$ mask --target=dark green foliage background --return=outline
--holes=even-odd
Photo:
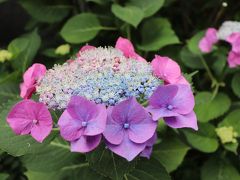
[[[197,46],[200,38],[203,36],[205,28],[212,27],[218,28],[225,20],[233,20],[240,21],[240,0],[225,0],[228,6],[224,8],[222,0],[50,0],[0,0],[0,49],[6,49],[13,54],[12,60],[0,64],[0,179],[17,180],[25,179],[36,180],[80,179],[87,180],[103,179],[148,180],[166,180],[170,179],[179,180],[240,180],[240,159],[238,146],[240,134],[240,68],[229,69],[227,65],[227,53],[231,47],[221,41],[210,54],[201,54]],[[81,46],[87,43],[96,46],[114,46],[119,35],[128,38],[133,42],[137,52],[150,61],[154,58],[154,54],[169,56],[180,64],[182,70],[192,83],[195,94],[196,105],[195,109],[199,124],[199,132],[188,129],[174,130],[167,127],[160,121],[158,129],[159,142],[154,146],[154,151],[151,160],[137,159],[129,163],[110,152],[102,146],[93,152],[86,154],[70,153],[68,144],[58,137],[58,132],[53,132],[42,145],[38,143],[28,136],[15,136],[6,123],[6,116],[11,106],[19,100],[19,84],[22,80],[22,73],[33,63],[40,62],[50,68],[56,63],[60,64],[64,62],[77,52]],[[238,142],[222,144],[214,129],[223,126],[232,126],[238,134]],[[58,46],[67,43],[71,46],[71,52],[65,55],[56,55],[55,50]]]

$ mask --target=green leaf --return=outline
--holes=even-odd
[[[42,143],[38,143],[38,142],[28,135],[24,135],[18,136],[20,135],[15,135],[14,133],[7,123],[6,120],[7,115],[13,105],[19,101],[19,99],[15,99],[10,101],[6,104],[1,107],[3,107],[0,112],[0,149],[1,149],[10,154],[14,156],[21,156],[25,154],[37,152],[39,148],[47,144],[51,138],[51,136]]]
[[[198,46],[199,42],[204,35],[205,33],[205,31],[201,31],[197,33],[191,38],[191,39],[187,41],[187,46],[190,51],[195,54],[201,54],[201,52]]]
[[[102,145],[95,150],[94,151],[87,154],[87,159],[91,167],[99,173],[112,179],[117,180],[121,180],[125,174],[129,172],[134,169],[136,162],[136,160],[129,162],[123,158],[118,156],[114,154],[104,147],[104,145]]]
[[[225,160],[218,158],[214,157],[214,158],[209,159],[203,166],[201,170],[201,179],[204,180],[238,180],[240,179],[240,175],[236,168],[228,162]]]
[[[36,30],[30,33],[15,39],[9,44],[8,49],[13,55],[13,60],[11,61],[13,66],[16,70],[19,70],[21,67],[21,71],[24,72],[29,65],[30,65],[38,50],[40,46],[41,42],[40,36],[38,34]]]
[[[55,4],[51,5],[46,3],[48,1],[38,0],[33,0],[35,1],[29,0],[20,0],[20,2],[19,2],[24,9],[34,18],[39,21],[42,22],[52,23],[60,21],[68,15],[71,9],[72,8],[68,5],[60,4]]]
[[[32,171],[45,172],[50,172],[58,170],[63,168],[63,167],[79,163],[84,162],[85,158],[82,154],[70,152],[70,150],[69,145],[63,144],[59,142],[53,140],[50,144],[46,145],[38,150],[38,152],[33,154],[28,154],[26,155],[21,158],[23,163],[26,168]]]
[[[81,14],[71,17],[64,25],[60,33],[64,40],[70,43],[81,43],[86,42],[94,38],[103,27],[101,25],[96,15],[95,15],[91,13],[81,13]]]
[[[188,143],[193,147],[198,150],[203,152],[208,153],[215,152],[217,149],[219,145],[217,137],[214,126],[208,123],[198,123],[199,129],[200,130],[196,131],[188,129],[181,130],[184,134]]]
[[[151,160],[145,159],[141,159],[140,162],[138,162],[136,167],[131,173],[127,174],[125,179],[132,180],[171,180],[171,178],[166,170],[159,161],[153,158],[149,159]]]
[[[170,172],[176,169],[182,162],[187,152],[190,148],[182,142],[177,138],[173,137],[169,137],[168,139],[164,139],[161,143],[154,147],[154,150],[152,156],[161,162],[167,170],[169,172]]]
[[[199,92],[195,97],[195,108],[194,110],[197,116],[198,121],[203,122],[207,122],[211,120],[215,119],[221,116],[226,112],[227,112],[230,107],[231,103],[231,102],[228,96],[222,93],[219,93],[212,101],[212,94],[209,92]]]
[[[162,18],[151,18],[143,24],[143,27],[141,31],[142,40],[142,44],[138,46],[141,50],[148,51],[156,51],[167,45],[175,44],[179,43],[179,40],[174,31],[172,30],[170,22],[166,19]]]
[[[75,180],[79,180],[79,178],[80,178],[84,180],[109,180],[108,178],[101,176],[94,171],[85,163],[86,164],[81,164],[69,166],[65,166],[65,167],[58,171],[50,172],[43,172],[27,171],[26,174],[29,180],[64,180],[68,179]]]
[[[240,109],[236,110],[232,112],[225,117],[223,121],[221,121],[218,125],[218,127],[224,127],[222,126],[231,127],[229,126],[233,127],[234,131],[238,133],[238,137],[240,137]]]
[[[127,5],[124,7],[121,6],[117,4],[113,4],[111,8],[111,10],[115,16],[122,20],[123,21],[128,23],[134,26],[135,27],[137,27],[140,22],[142,21],[143,17],[143,11],[139,8],[135,6]]]
[[[0,78],[0,94],[1,104],[7,102],[7,100],[14,99],[16,99],[18,97],[19,91],[18,93],[19,87],[18,80],[19,72],[12,72],[14,73],[2,75]]]
[[[232,89],[236,96],[240,97],[240,73],[236,73],[238,74],[234,74],[231,84]]]
[[[7,180],[9,175],[8,174],[0,173],[0,180]]]
[[[223,144],[223,147],[227,150],[232,152],[236,155],[238,155],[238,152],[237,151],[239,143],[238,142],[236,143],[229,143]]]
[[[138,7],[144,12],[144,17],[149,17],[156,13],[163,5],[164,4],[164,0],[129,0],[131,1],[127,4]]]
[[[222,74],[227,62],[226,59],[228,58],[226,58],[228,53],[228,49],[222,47],[220,48],[219,48],[213,52],[213,58],[211,59],[213,62],[212,66],[210,67],[214,70],[215,74],[219,76],[220,78]]]
[[[185,66],[193,69],[204,69],[204,67],[199,56],[200,55],[194,54],[187,48],[189,47],[184,46],[186,47],[183,47],[180,53],[181,60]]]
[[[0,3],[2,3],[8,0],[0,0]]]

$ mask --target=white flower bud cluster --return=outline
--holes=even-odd
[[[238,32],[240,32],[240,22],[234,21],[225,21],[221,26],[218,31],[217,33],[218,39],[225,40],[226,40],[227,37],[233,33]]]

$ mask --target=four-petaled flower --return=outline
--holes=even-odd
[[[192,128],[196,130],[198,129],[197,124],[196,116],[194,112],[193,113],[194,101],[194,97],[191,90],[191,87],[187,85],[178,84],[174,85],[170,85],[160,86],[157,88],[149,99],[149,105],[147,109],[152,115],[154,121],[158,120],[162,117],[168,126],[175,128],[179,128],[188,127]]]
[[[149,113],[138,103],[134,97],[133,97],[121,102],[113,107],[108,107],[108,115],[106,129],[103,133],[104,136],[107,141],[107,145],[110,150],[130,161],[136,157],[141,151],[143,151],[146,146],[146,141],[150,139],[153,135],[157,127],[157,123],[153,121]]]
[[[44,65],[37,63],[35,63],[24,73],[23,78],[24,82],[20,84],[20,90],[21,88],[20,96],[25,99],[29,99],[36,90],[37,81],[38,81],[43,77],[46,72],[46,67]]]
[[[50,133],[51,132],[53,123],[51,115],[47,108],[43,103],[39,103],[35,102],[32,100],[22,100],[22,101],[18,103],[12,108],[7,117],[7,122],[8,122],[10,126],[17,135],[24,135],[31,134],[32,137],[39,142],[42,142]]]
[[[72,97],[66,109],[61,116],[58,122],[60,129],[60,133],[62,137],[66,140],[71,142],[71,151],[76,152],[88,152],[92,150],[97,147],[101,140],[102,135],[101,134],[105,129],[107,117],[107,112],[105,106],[101,104],[96,104],[93,102],[88,100],[83,97],[79,96],[72,96]]]

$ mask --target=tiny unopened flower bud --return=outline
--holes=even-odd
[[[12,54],[12,53],[6,50],[0,50],[0,62],[4,62],[11,59],[13,55]]]
[[[220,139],[223,144],[228,143],[234,143],[238,142],[236,140],[236,135],[237,135],[232,126],[228,127],[225,126],[223,127],[216,128],[216,132]]]
[[[60,55],[65,55],[69,53],[70,51],[70,45],[68,44],[62,44],[64,45],[60,45],[60,46],[56,48],[55,53],[55,54]]]

